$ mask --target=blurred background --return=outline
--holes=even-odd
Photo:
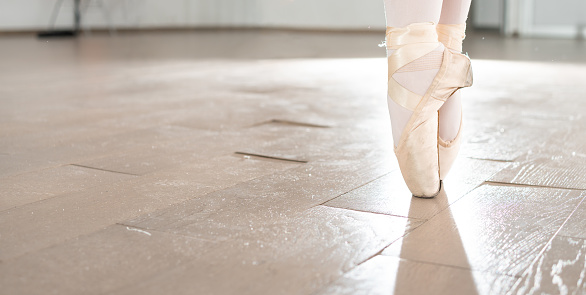
[[[204,28],[265,28],[347,30],[384,29],[383,5],[381,0],[324,0],[318,1],[306,0],[108,0],[81,0],[82,26],[87,29]],[[474,0],[470,16],[471,24],[476,28],[497,30],[508,36],[536,37],[583,38],[586,31],[586,1],[578,0]],[[56,29],[70,28],[73,24],[73,0],[2,0],[0,11],[0,32],[10,32],[43,30],[52,25],[51,14],[57,14],[53,21]]]
[[[71,35],[83,38],[85,43],[99,40],[103,42],[92,43],[92,48],[103,48],[104,54],[117,55],[127,58],[153,57],[198,58],[261,58],[380,57],[386,54],[378,45],[384,38],[385,20],[382,0],[168,0],[2,0],[0,7],[0,37],[4,37],[5,52],[18,51],[27,45],[12,42],[22,38]],[[464,50],[474,59],[492,59],[567,62],[585,62],[586,11],[586,0],[473,0]],[[101,38],[125,37],[107,41]],[[239,47],[234,49],[235,41]]]

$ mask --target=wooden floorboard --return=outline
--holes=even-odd
[[[0,294],[490,294],[585,293],[584,274],[586,227],[585,129],[586,89],[583,80],[586,64],[540,61],[548,52],[533,53],[531,40],[511,40],[489,35],[489,47],[482,36],[471,34],[469,44],[475,72],[475,86],[464,91],[464,141],[461,154],[438,197],[431,200],[413,199],[403,182],[392,148],[391,128],[386,105],[386,63],[378,34],[286,32],[158,32],[45,40],[16,36],[0,37]],[[560,56],[555,47],[566,42],[547,40],[543,42],[553,60]],[[581,61],[581,41],[576,41],[575,54],[562,53],[572,61]],[[348,40],[355,45],[340,50]]]

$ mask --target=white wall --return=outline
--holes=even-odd
[[[81,3],[90,3],[83,15],[83,23],[89,27],[107,27],[108,22],[105,16],[109,13],[112,23],[120,27],[162,27],[185,26],[189,24],[189,4],[200,1],[178,0],[101,0],[89,1],[85,0]],[[0,30],[27,30],[46,29],[53,9],[58,0],[0,0]],[[73,20],[73,0],[64,0],[57,21],[57,27],[63,28],[71,27]]]
[[[491,28],[498,29],[502,27],[503,21],[502,17],[503,13],[502,0],[473,0],[473,12],[472,10],[473,17],[474,27],[479,28]]]
[[[110,22],[119,28],[146,28],[220,26],[232,26],[328,29],[358,29],[362,30],[370,28],[385,29],[383,0],[92,0],[83,16],[83,23],[86,27],[97,28],[105,28]],[[23,30],[39,30],[47,28],[53,7],[57,0],[0,0],[0,31]],[[72,13],[73,7],[72,0],[65,0],[58,18],[57,27],[62,28],[70,27],[73,21]],[[106,15],[110,15],[111,22],[107,21]],[[84,4],[89,0],[83,0]]]
[[[385,29],[384,8],[382,0],[271,0],[258,0],[261,8],[261,25],[266,26],[306,28],[359,29],[375,28],[380,29]]]
[[[525,22],[525,32],[543,36],[552,35],[572,37],[576,37],[580,35],[583,37],[586,32],[586,1],[582,0],[559,0],[555,1],[543,0],[533,0],[530,6],[533,13]]]
[[[556,1],[546,0],[508,0],[506,6],[506,21],[505,32],[508,34],[518,34],[522,36],[557,37],[573,38],[580,37],[586,37],[586,1],[582,0],[560,0]]]
[[[83,25],[87,28],[106,28],[110,23],[119,28],[219,27],[264,27],[318,29],[348,29],[365,30],[370,28],[382,30],[385,26],[384,17],[383,0],[82,0],[82,3],[91,3],[83,17]],[[553,36],[576,37],[580,31],[586,35],[586,0],[506,0],[506,7],[502,7],[505,0],[474,0],[473,18],[475,27],[503,28],[507,34],[518,33],[522,36]],[[53,7],[58,0],[0,0],[0,31],[43,30],[47,28]],[[67,28],[72,26],[73,0],[64,0],[57,22],[57,28]],[[107,15],[111,15],[111,21],[107,21]]]

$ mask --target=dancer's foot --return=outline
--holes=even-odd
[[[438,111],[446,99],[454,93],[457,89],[471,85],[470,61],[466,56],[448,51],[439,41],[434,23],[415,23],[403,28],[387,28],[387,48],[392,51],[388,58],[389,68],[389,108],[394,127],[395,151],[405,181],[414,196],[423,197],[433,197],[438,193],[441,186],[439,175],[438,144]]]
[[[447,175],[455,160],[459,151],[461,143],[462,115],[462,104],[460,91],[458,90],[450,97],[446,101],[439,111],[439,133],[438,137],[440,169],[440,179],[444,179]],[[438,24],[437,29],[439,40],[444,45],[450,50],[455,53],[461,53],[462,49],[462,42],[465,37],[465,24],[458,24],[454,25],[446,24]]]
[[[444,47],[442,44],[437,44],[437,48],[426,54],[406,64],[400,68],[389,77],[405,89],[421,97],[425,94],[433,81],[439,70],[442,62]],[[400,96],[400,94],[395,94],[389,93],[388,104],[391,121],[394,145],[397,147],[401,135],[413,113],[413,111],[406,108],[395,102],[396,97],[390,96]],[[394,49],[388,49],[387,53],[389,57],[393,54]]]

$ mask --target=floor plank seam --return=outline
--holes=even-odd
[[[377,252],[369,257],[358,263],[354,266],[349,269],[340,276],[341,277],[368,261],[378,256],[381,256],[385,249],[386,249],[390,246],[403,238],[410,233],[414,231],[425,223],[428,220],[424,220],[421,224],[406,232],[402,235],[388,244],[382,247],[382,249]],[[389,216],[402,217],[404,216],[399,216],[391,215],[380,213],[375,213],[378,214],[386,215]],[[367,212],[368,211],[364,211],[354,210],[353,211],[363,212]],[[331,283],[324,286],[327,287],[332,284]],[[373,213],[375,212],[368,212],[369,213]],[[418,219],[416,218],[411,218],[414,219]],[[346,210],[350,210],[352,209],[348,209]],[[417,220],[421,220],[423,219],[419,219]]]
[[[117,171],[106,169],[98,168],[84,165],[76,164],[70,164],[68,165],[84,168],[101,171],[114,173],[127,175],[140,177],[142,175],[130,173],[125,172]]]
[[[360,188],[365,186],[388,175],[394,171],[396,170],[392,170],[390,171],[385,173],[371,180],[366,182],[363,184],[353,188],[349,190],[334,197],[333,198],[323,202],[323,203],[316,205],[317,206],[323,205],[327,206],[329,205],[324,205],[329,202],[353,191]],[[330,206],[328,207],[332,207],[334,206]]]
[[[295,126],[303,127],[322,128],[333,128],[333,126],[310,123],[301,122],[290,120],[275,119],[271,119],[271,120],[261,122],[250,126],[249,128],[263,126],[263,125],[274,124],[279,124]]]
[[[401,236],[391,242],[383,247],[382,248],[382,249],[373,255],[363,261],[359,263],[354,267],[356,267],[373,258],[380,255],[386,256],[384,255],[383,254],[384,250],[391,246],[393,244],[397,242],[406,236],[410,233],[414,231],[425,223],[428,220],[426,220],[416,227],[413,228],[413,229],[406,232]]]
[[[320,288],[319,288],[314,292],[310,294],[320,294],[339,279],[343,277],[357,268],[361,265],[377,256],[381,255],[384,250],[391,245],[402,238],[403,237],[399,237],[386,246],[382,247],[382,249],[362,261],[351,267],[347,270],[346,271],[342,271],[342,274],[337,277],[329,282],[327,282]]]
[[[483,158],[477,157],[466,157],[466,158],[478,160],[489,161],[493,162],[508,163],[513,163],[516,161],[514,160],[496,159]]]
[[[394,217],[411,219],[415,220],[419,220],[425,222],[427,222],[429,219],[411,217],[407,216],[391,214],[383,213],[379,212],[375,212],[351,208],[346,208],[333,206],[329,205],[328,205],[323,204],[315,206],[324,206],[326,207],[338,209],[351,211],[365,213],[381,215],[386,216],[390,216]]]
[[[134,217],[135,218],[146,215],[154,213],[158,211],[164,210],[174,205],[177,205],[194,199],[200,197],[210,194],[214,193],[231,188],[240,184],[258,179],[269,175],[264,175],[246,181],[240,182],[231,186],[213,191],[207,193],[202,196],[198,196],[190,199],[185,200],[157,210]],[[103,228],[94,231],[78,235],[59,242],[55,244],[49,245],[33,251],[27,252],[15,257],[12,257],[8,260],[13,260],[28,254],[40,251],[60,245],[65,243],[73,239],[77,239],[77,238],[92,234],[103,229]],[[41,200],[26,204],[26,205],[41,202],[73,193],[77,193],[80,191],[57,195],[47,199]],[[22,206],[17,206],[12,208],[1,211],[0,212],[4,212]],[[55,167],[57,167],[72,165],[74,164],[64,164]],[[125,225],[123,220],[120,225],[128,226],[130,225]],[[118,221],[114,223],[107,226],[110,226],[119,223]],[[296,168],[295,167],[290,168],[282,171],[284,171]],[[132,180],[125,180],[127,181],[133,181]],[[91,188],[99,187],[95,186]]]
[[[96,188],[101,186],[99,185],[88,187],[82,190],[69,192],[52,196],[48,198],[16,206],[2,210],[0,212],[1,213],[28,205],[53,199],[53,198],[65,196],[73,193],[77,193]],[[129,174],[121,172],[112,171],[94,168],[76,164],[61,164],[57,166],[48,167],[38,170],[38,171],[57,168],[58,167],[73,166],[95,170],[115,173],[119,174],[123,174],[140,177],[141,175]],[[243,183],[254,180],[271,175],[269,174],[263,175],[245,181],[239,182],[233,185],[208,192],[201,196],[196,196],[192,198],[185,200],[181,202],[172,204],[171,206],[200,197],[223,190],[228,189]],[[109,183],[110,184],[115,184],[121,182],[131,182],[136,180],[138,178],[133,178],[135,179],[120,180]],[[278,172],[283,172],[287,171],[291,169],[295,169],[297,167],[291,167],[286,169]],[[18,175],[34,172],[35,171],[29,171]],[[159,209],[161,210],[171,207],[169,206],[165,207]],[[156,210],[147,214],[151,214],[160,210]],[[168,170],[172,168],[167,168],[159,171]]]
[[[448,203],[448,206],[447,206],[443,209],[440,210],[433,215],[426,219],[428,221],[432,219],[436,216],[443,212],[443,211],[447,210],[456,203],[464,198],[469,194],[480,187],[484,184],[484,182],[472,188],[471,188],[463,193],[459,198],[455,200],[451,203]]]
[[[496,185],[508,186],[515,187],[526,187],[539,188],[560,189],[565,190],[582,191],[586,191],[586,189],[582,188],[573,188],[554,186],[541,185],[527,184],[514,183],[497,181],[486,180],[483,184]]]
[[[233,153],[235,154],[253,157],[258,157],[262,158],[271,159],[275,160],[293,162],[306,164],[310,161],[304,160],[291,159],[287,158],[279,157],[266,155],[254,153],[244,152],[237,151]]]
[[[463,270],[473,272],[479,272],[483,273],[496,275],[501,276],[505,276],[513,278],[519,278],[517,279],[523,278],[519,275],[513,275],[496,271],[493,271],[485,269],[478,269],[469,267],[465,267],[454,265],[426,261],[420,260],[409,259],[395,256],[387,255],[383,255],[381,256],[392,257],[401,260],[409,262],[413,262],[444,267]]]
[[[168,209],[175,206],[179,206],[183,204],[193,200],[197,198],[202,198],[208,195],[218,193],[222,191],[230,189],[235,187],[244,183],[250,182],[276,174],[281,173],[297,168],[298,167],[292,167],[279,171],[272,174],[263,175],[239,182],[229,186],[210,191],[199,196],[195,196],[191,198],[175,203],[169,205],[165,207],[159,208],[153,211],[139,215],[132,218],[139,218],[143,216],[151,215]],[[129,219],[126,219],[119,224],[124,225],[126,224],[122,223]]]
[[[393,172],[393,170],[379,177],[360,186],[355,188],[321,204],[317,205],[318,206],[322,205],[330,207],[356,211],[359,212],[373,213],[391,216],[409,218],[421,220],[424,220],[424,223],[430,220],[454,204],[462,199],[467,195],[478,188],[483,185],[486,181],[464,192],[461,197],[455,200],[445,208],[437,212],[433,215],[428,218],[415,218],[407,216],[398,215],[381,213],[355,209],[349,208],[345,208],[328,205],[326,204],[333,200],[362,187],[383,177]]]

